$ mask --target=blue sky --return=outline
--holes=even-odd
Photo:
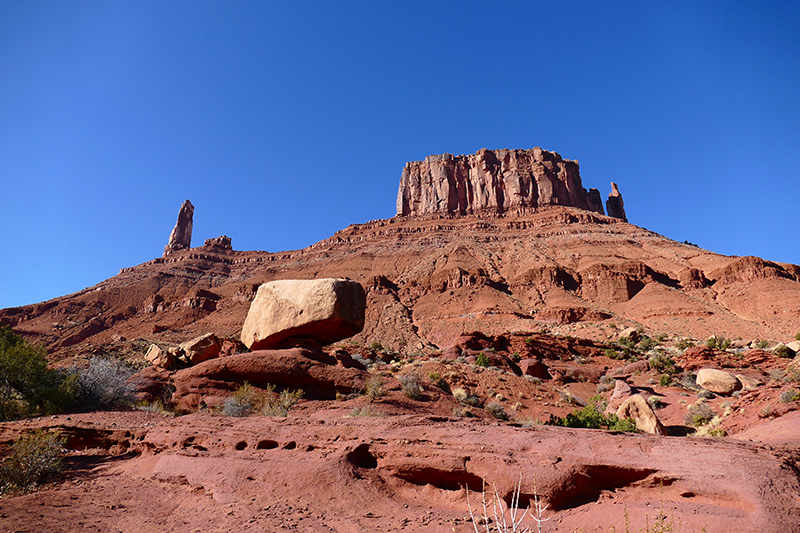
[[[0,256],[0,308],[38,302],[89,287],[129,267],[161,255],[183,199],[195,204],[194,245],[226,233],[236,249],[277,251],[303,248],[350,224],[394,216],[397,185],[404,162],[439,153],[473,153],[481,148],[544,148],[580,161],[584,185],[608,194],[611,180],[619,183],[630,222],[677,240],[688,240],[716,252],[799,264],[800,134],[800,4],[793,2],[661,2],[291,1],[0,1]]]

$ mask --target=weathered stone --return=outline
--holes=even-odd
[[[603,213],[598,194],[587,192],[582,185],[577,161],[562,159],[559,154],[538,148],[530,150],[480,150],[476,154],[455,156],[448,154],[429,156],[423,161],[407,162],[402,174],[397,201],[397,215],[404,216],[436,213],[443,214],[467,214],[489,211],[501,213],[514,209],[556,205],[571,206]]]
[[[520,361],[518,365],[522,375],[536,377],[542,379],[550,379],[550,374],[546,365],[538,358],[527,358]]]
[[[614,389],[611,396],[606,410],[606,414],[613,414],[624,402],[626,400],[633,395],[633,391],[629,384],[628,384],[622,379],[616,379]]]
[[[747,391],[755,389],[764,384],[760,380],[742,375],[743,374],[735,374],[735,376],[739,381],[742,385],[742,388]]]
[[[328,278],[313,280],[283,280],[266,283],[260,286],[248,312],[241,335],[242,342],[252,350],[278,348],[282,342],[291,337],[306,338],[328,344],[355,335],[363,329],[365,317],[366,299],[365,291],[359,283],[343,279]]]
[[[698,371],[696,381],[698,386],[715,393],[723,395],[728,395],[737,390],[742,389],[742,383],[733,375],[725,371],[707,368]]]
[[[620,332],[619,338],[623,338],[627,337],[635,343],[638,343],[641,337],[641,336],[637,329],[633,327],[628,327]]]
[[[797,354],[800,350],[800,341],[793,341],[786,344],[787,349],[788,348]]]
[[[206,239],[203,246],[206,248],[211,248],[217,250],[232,250],[232,242],[230,237],[224,235],[214,238],[210,239]]]
[[[667,431],[643,396],[639,394],[635,394],[625,400],[619,408],[616,413],[619,418],[625,418],[633,420],[636,426],[637,430],[647,433],[658,435],[668,435]]]
[[[620,219],[627,222],[626,214],[624,208],[624,204],[621,193],[619,192],[617,183],[611,182],[612,190],[606,202],[606,209],[608,216]]]
[[[194,207],[188,199],[182,205],[179,213],[177,222],[170,235],[169,241],[165,248],[164,253],[165,256],[180,250],[190,248],[191,244],[193,225],[193,217]]]
[[[217,358],[220,352],[221,344],[218,338],[213,333],[209,333],[183,343],[180,346],[180,359],[184,362],[190,365],[194,365],[210,359]]]
[[[176,361],[175,356],[168,351],[162,350],[155,344],[151,344],[144,358],[153,365],[168,369],[168,370],[174,368]]]

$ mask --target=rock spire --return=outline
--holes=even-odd
[[[606,202],[606,208],[608,216],[615,217],[627,222],[623,199],[616,183],[611,182],[612,190]]]
[[[191,202],[187,199],[182,205],[179,213],[177,222],[170,235],[169,241],[164,250],[164,256],[168,255],[177,251],[190,248],[193,228],[193,217],[194,207]]]

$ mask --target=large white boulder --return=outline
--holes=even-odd
[[[705,368],[698,371],[696,381],[697,385],[711,392],[723,395],[728,395],[742,388],[742,383],[733,375],[725,371],[714,369]]]
[[[636,394],[626,399],[618,409],[616,414],[620,418],[632,419],[636,426],[637,430],[647,433],[658,435],[668,435],[667,431],[643,396]]]
[[[327,278],[311,280],[284,280],[269,282],[260,286],[250,308],[243,327],[241,341],[252,350],[280,348],[282,342],[291,337],[314,340],[322,344],[327,344],[353,336],[363,329],[365,319],[366,297],[365,291],[359,283],[347,279]]]

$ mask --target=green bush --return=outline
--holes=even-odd
[[[666,373],[661,375],[659,381],[659,385],[662,387],[667,387],[671,385],[672,381],[672,376]]]
[[[281,391],[277,398],[270,398],[265,401],[263,406],[261,409],[261,414],[267,416],[273,416],[286,417],[291,408],[303,397],[304,391],[300,389],[292,391],[286,390]]]
[[[795,401],[800,400],[800,391],[794,389],[790,389],[781,393],[780,398],[781,402],[786,403],[790,403]]]
[[[490,366],[490,362],[488,356],[484,353],[479,353],[476,358],[476,362],[474,363],[478,366],[483,367],[488,367]]]
[[[795,340],[800,340],[800,332],[799,332],[794,336]]]
[[[707,404],[699,403],[690,406],[684,420],[688,424],[692,426],[697,427],[707,424],[714,418],[715,414]]]
[[[722,351],[726,350],[732,345],[732,340],[723,336],[714,336],[709,338],[706,342],[706,346]]]
[[[638,349],[644,352],[646,352],[654,348],[658,345],[658,341],[654,339],[647,336],[643,336],[645,337],[638,343]]]
[[[627,432],[637,432],[635,425],[631,420],[618,418],[614,413],[606,417],[601,411],[604,407],[602,404],[598,407],[596,398],[592,398],[587,406],[580,409],[576,410],[562,418],[551,415],[546,425],[569,427],[574,428],[604,429]]]
[[[676,361],[664,353],[659,351],[660,352],[653,356],[649,360],[650,368],[661,374],[675,375],[679,372]]]
[[[769,345],[769,341],[767,340],[759,340],[757,344],[757,348],[762,349],[766,349]]]
[[[47,367],[46,351],[43,347],[32,345],[17,335],[7,326],[0,324],[0,420],[6,420],[38,414],[43,414],[62,411],[73,402],[72,392],[73,379]]]
[[[45,430],[40,430],[29,434],[20,438],[11,445],[11,454],[0,463],[0,494],[29,492],[46,481],[48,477],[58,473],[62,470],[61,456],[63,455],[65,441],[58,433],[49,433]]]
[[[795,358],[795,353],[791,349],[784,345],[782,345],[775,348],[773,352],[776,356],[784,358]]]
[[[236,388],[232,394],[225,400],[220,409],[221,413],[227,416],[238,417],[243,417],[251,415],[256,409],[258,404],[262,401],[256,391],[246,380],[243,384]]]
[[[384,381],[379,375],[372,375],[365,380],[364,389],[364,394],[367,398],[369,403],[386,394],[384,387]]]
[[[694,342],[690,339],[686,338],[685,339],[681,339],[676,343],[676,347],[681,350],[685,350],[687,349],[695,346]]]
[[[369,349],[373,352],[382,352],[384,349],[381,343],[377,341],[375,341],[370,344]]]

